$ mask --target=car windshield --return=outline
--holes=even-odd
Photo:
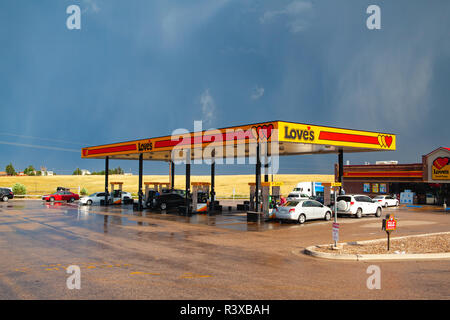
[[[337,196],[337,201],[341,201],[342,200],[346,202],[351,202],[351,197],[349,196],[339,196],[338,198]]]
[[[287,202],[282,206],[287,207],[293,207],[297,206],[299,202],[297,201],[289,201]]]
[[[377,196],[372,199],[383,199],[383,196]]]

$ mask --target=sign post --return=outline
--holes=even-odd
[[[331,185],[333,187],[334,193],[334,216],[333,231],[332,231],[334,243],[334,246],[336,249],[339,236],[339,225],[337,222],[337,202],[336,204],[337,199],[336,195],[337,191],[337,188],[342,186],[342,183],[338,182],[331,183]]]
[[[391,215],[386,215],[386,218],[382,220],[382,230],[385,230],[387,234],[387,249],[389,252],[390,248],[390,234],[391,232],[396,230],[397,224],[397,220],[395,219],[393,214],[389,214]]]
[[[332,226],[332,233],[334,242],[334,246],[337,247],[337,243],[339,240],[339,223],[333,223]]]

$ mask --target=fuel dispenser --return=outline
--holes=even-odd
[[[111,189],[111,191],[109,199],[108,199],[110,204],[122,204],[122,188],[123,182],[112,182],[110,183]],[[118,188],[116,191],[115,187],[118,186]]]
[[[151,208],[153,203],[153,201],[157,195],[161,194],[164,188],[165,189],[170,188],[170,183],[162,182],[144,182],[145,188],[145,198],[144,203],[147,208]]]
[[[208,182],[193,182],[191,183],[192,189],[192,207],[194,212],[201,213],[205,213],[208,211],[209,197],[209,193],[210,185],[212,185]]]
[[[264,217],[270,219],[275,217],[275,211],[280,201],[280,187],[284,184],[281,182],[261,182],[262,190],[262,212],[264,213]]]

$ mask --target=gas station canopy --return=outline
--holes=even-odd
[[[172,151],[177,150],[191,149],[191,160],[212,158],[211,154],[218,154],[218,150],[222,151],[222,157],[234,156],[238,148],[242,147],[243,153],[237,153],[246,157],[256,156],[256,148],[251,147],[263,142],[267,142],[269,155],[290,155],[336,153],[340,151],[345,153],[379,151],[392,151],[396,149],[396,138],[395,134],[329,127],[298,123],[279,121],[268,122],[223,128],[221,129],[192,132],[185,131],[180,134],[173,135],[83,148],[81,154],[82,158],[101,159],[111,159],[138,160],[141,153],[144,160],[171,161]],[[206,148],[215,149],[215,153],[205,152]]]

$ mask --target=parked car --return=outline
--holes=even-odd
[[[325,206],[317,201],[308,199],[302,199],[300,200],[294,200],[288,201],[282,206],[278,207],[275,211],[275,218],[280,219],[295,220],[302,224],[307,220],[318,219],[323,219],[327,220],[327,221],[331,219],[332,211],[329,207]]]
[[[375,200],[379,202],[382,206],[386,208],[390,206],[399,206],[399,201],[396,197],[388,195],[380,195],[373,198],[373,200]]]
[[[80,199],[80,203],[83,205],[87,205],[100,204],[101,199],[102,200],[105,200],[105,192],[96,192],[98,193],[94,193],[88,196],[85,196]]]
[[[105,200],[105,192],[98,192],[88,196],[82,197],[79,202],[83,205],[87,205],[100,204],[102,200]],[[133,201],[131,193],[123,191],[122,190],[121,198],[124,204],[125,203],[132,203]],[[113,197],[118,198],[118,192],[116,189]],[[108,197],[110,200],[110,194],[109,192]]]
[[[310,197],[310,196],[306,194],[296,193],[290,193],[287,198],[286,200],[288,201],[292,200],[296,200],[309,199]]]
[[[42,198],[42,200],[52,202],[57,201],[61,201],[74,202],[75,200],[79,200],[79,195],[71,192],[69,191],[58,191],[58,192],[48,195],[44,195]]]
[[[184,197],[186,193],[186,191],[182,189],[173,189],[166,188],[162,189],[162,194],[175,193],[176,193]]]
[[[376,200],[374,200],[369,197],[365,195],[342,195],[337,197],[337,214],[343,214],[354,215],[358,218],[360,218],[364,215],[371,214],[375,214],[376,217],[380,217],[382,212],[382,208],[381,203]]]
[[[174,208],[180,206],[185,205],[185,197],[177,193],[164,193],[159,195],[154,198],[153,206],[154,208],[158,208],[162,210],[165,210],[169,208]]]
[[[9,199],[13,199],[14,195],[11,189],[7,188],[0,188],[0,198],[3,202],[7,202]]]

